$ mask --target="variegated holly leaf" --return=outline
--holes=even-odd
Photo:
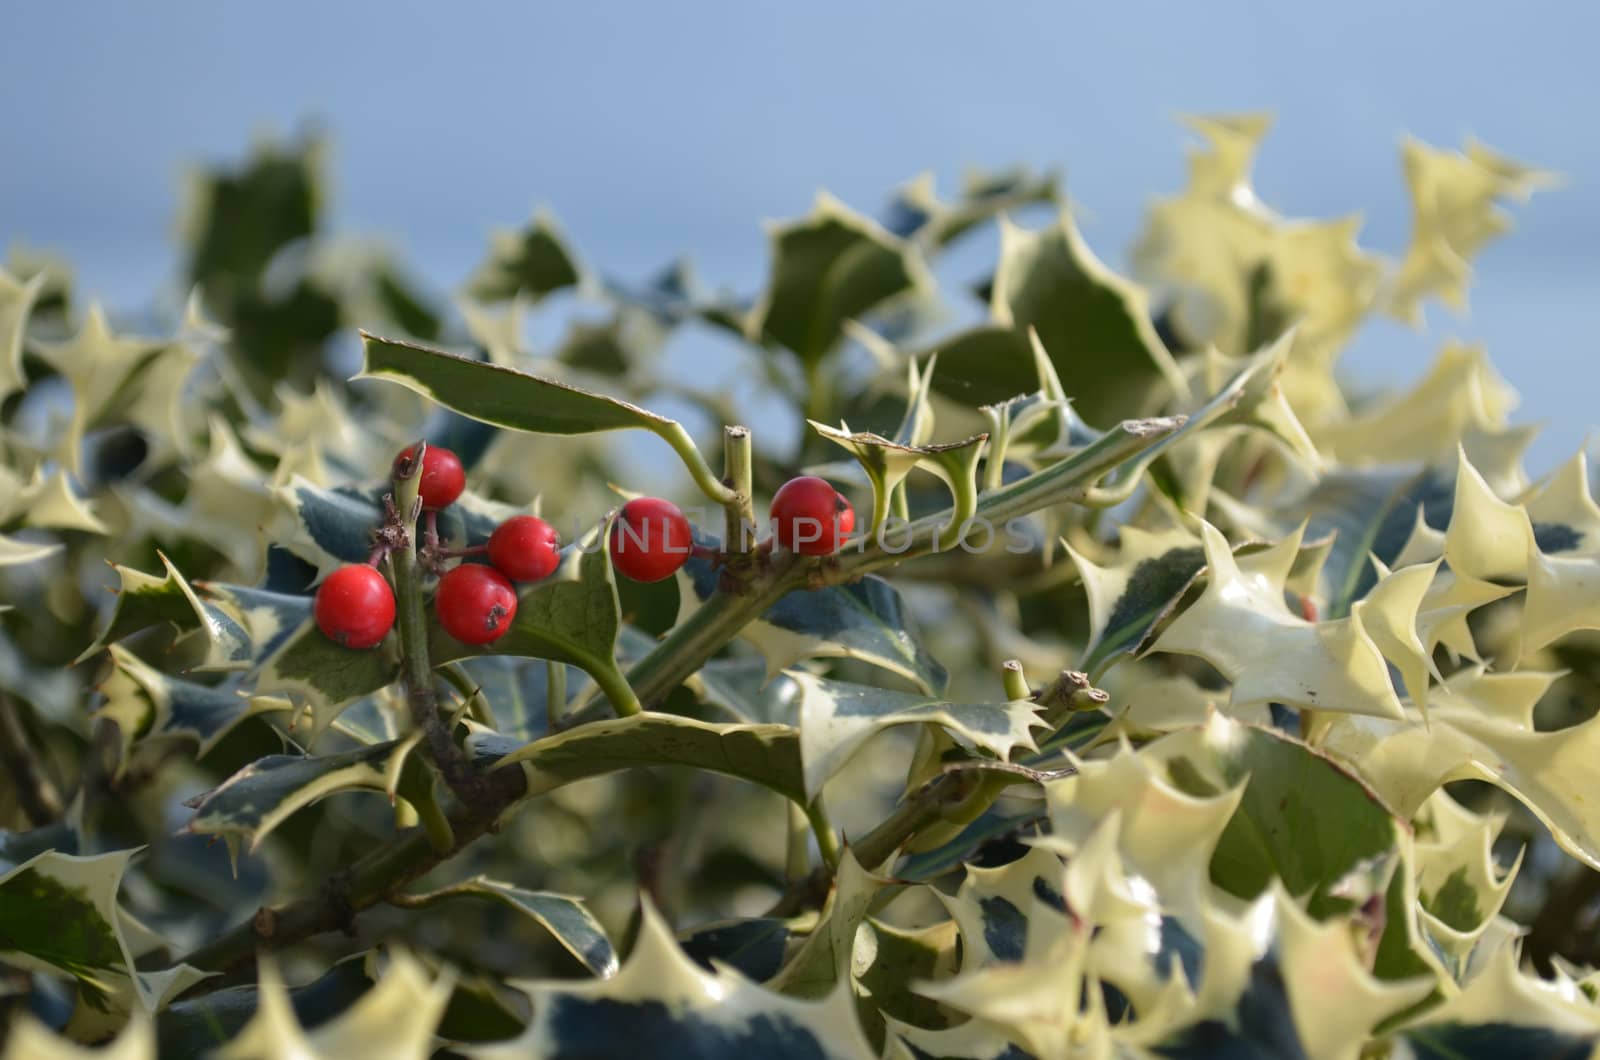
[[[1503,945],[1494,951],[1456,994],[1403,1026],[1396,1035],[1405,1041],[1419,1058],[1447,1060],[1513,1056],[1583,1056],[1591,1053],[1600,1037],[1600,1010],[1577,990],[1565,990],[1520,971],[1515,946]]]
[[[1069,1056],[1075,1049],[1111,1056],[1110,1027],[1103,994],[1086,975],[1092,925],[1085,919],[1064,917],[1036,898],[1030,899],[1023,961],[964,966],[955,977],[919,985],[919,993],[1002,1030],[1005,1036],[1019,1043],[1031,1056]]]
[[[960,1021],[955,1013],[915,992],[913,984],[950,978],[958,968],[961,943],[953,920],[918,929],[901,928],[868,916],[858,931],[852,968],[859,1000],[858,1010],[865,1030],[874,1041],[884,1037],[892,1021],[927,1028],[946,1028]]]
[[[338,1015],[309,1029],[302,1025],[275,963],[265,958],[258,965],[258,1008],[236,1037],[215,1054],[222,1060],[252,1060],[283,1057],[328,1060],[363,1053],[405,1060],[424,1060],[436,1050],[435,1032],[452,997],[455,975],[448,972],[433,978],[415,958],[400,951],[392,955],[387,969],[378,977],[374,986]]]
[[[160,1012],[156,1026],[159,1056],[200,1056],[229,1042],[250,1020],[261,1006],[262,987],[253,984],[218,989],[181,999]],[[292,1011],[302,1026],[324,1022],[349,1008],[375,985],[375,953],[366,953],[341,960],[312,982],[287,990]]]
[[[1238,806],[1218,841],[1210,863],[1209,878],[1224,891],[1244,899],[1255,899],[1277,878],[1318,919],[1350,911],[1384,888],[1402,826],[1387,806],[1342,764],[1273,729],[1237,723],[1217,713],[1203,727],[1177,732],[1147,746],[1142,753],[1165,763],[1168,777],[1179,789],[1198,797],[1215,797],[1242,786]]]
[[[326,488],[294,475],[288,483],[277,490],[279,509],[273,532],[273,542],[317,567],[319,578],[342,564],[365,562],[373,550],[375,529],[384,521],[383,495],[391,490],[387,485],[376,487],[348,486]],[[484,543],[499,523],[516,512],[508,506],[478,496],[468,491],[436,516],[440,539],[448,547],[457,548]]]
[[[196,757],[203,757],[232,729],[247,718],[265,713],[289,711],[293,705],[284,698],[251,694],[235,680],[211,687],[164,674],[119,645],[110,645],[113,672],[99,688],[106,701],[94,716],[115,721],[120,731],[124,760],[132,743],[181,738],[198,744]]]
[[[1318,426],[1317,445],[1328,456],[1355,469],[1375,464],[1399,465],[1414,462],[1437,468],[1454,463],[1456,447],[1504,428],[1517,401],[1516,393],[1493,367],[1482,348],[1449,342],[1442,348],[1426,375],[1409,389],[1372,405],[1341,421]]]
[[[1090,633],[1082,664],[1092,680],[1098,680],[1120,657],[1137,653],[1160,620],[1168,613],[1205,567],[1205,556],[1198,537],[1178,527],[1153,532],[1130,524],[1122,527],[1120,545],[1114,563],[1099,566],[1064,542],[1065,549],[1077,568],[1088,601]]]
[[[344,707],[395,682],[400,672],[399,645],[393,635],[374,649],[358,650],[344,647],[326,636],[309,615],[263,660],[253,673],[254,687],[259,694],[286,694],[305,702],[313,722],[307,740],[312,741],[333,721]]]
[[[95,515],[92,503],[75,492],[65,471],[59,469],[47,475],[41,467],[36,467],[29,483],[15,485],[0,502],[0,526],[16,520],[23,526],[42,529],[71,530],[100,534],[108,533],[108,527]]]
[[[0,267],[0,401],[27,385],[22,366],[23,338],[33,304],[45,286],[46,274],[39,271],[25,280]]]
[[[615,974],[618,969],[617,955],[604,929],[580,898],[544,891],[533,891],[508,883],[479,876],[411,900],[410,907],[425,906],[458,898],[475,898],[496,902],[537,923],[595,975],[604,978]]]
[[[884,226],[898,236],[909,238],[935,249],[941,249],[988,220],[1029,206],[1057,202],[1061,199],[1060,177],[1054,172],[1035,174],[1025,167],[994,172],[974,172],[965,176],[958,197],[947,202],[936,195],[933,173],[924,173],[898,189],[889,207]]]
[[[1420,922],[1435,945],[1459,961],[1465,961],[1501,910],[1521,865],[1526,848],[1519,851],[1512,865],[1502,871],[1492,850],[1502,823],[1500,819],[1462,813],[1464,819],[1470,817],[1460,833],[1416,841],[1414,858]],[[1441,791],[1439,799],[1449,800]]]
[[[751,980],[764,981],[776,974],[784,963],[793,931],[791,921],[775,917],[758,917],[714,922],[680,934],[678,940],[685,953],[708,971],[714,971],[718,964],[733,968]]]
[[[1590,794],[1589,765],[1600,750],[1600,718],[1556,731],[1535,730],[1531,710],[1555,675],[1529,672],[1489,674],[1469,669],[1430,690],[1427,723],[1413,707],[1399,719],[1347,717],[1335,718],[1324,739],[1322,748],[1346,761],[1403,818],[1409,819],[1440,786],[1452,780],[1477,779],[1496,785],[1521,801],[1543,822],[1563,849],[1592,866],[1600,866],[1600,815]]]
[[[1054,226],[1032,233],[1002,221],[1000,255],[989,306],[996,323],[1014,328],[1023,337],[1032,328],[1051,358],[1078,412],[1091,424],[1107,427],[1122,418],[1149,414],[1153,388],[1186,397],[1188,387],[1171,354],[1153,326],[1146,292],[1108,269],[1085,244],[1069,211],[1063,211]]]
[[[1199,795],[1185,791],[1171,779],[1165,764],[1155,754],[1141,754],[1124,745],[1110,758],[1078,761],[1076,774],[1044,784],[1051,827],[1048,835],[1032,840],[1034,845],[1079,859],[1068,878],[1066,896],[1070,908],[1089,910],[1101,883],[1099,864],[1107,864],[1115,893],[1130,894],[1122,876],[1142,878],[1167,911],[1194,924],[1207,904],[1211,863],[1218,844],[1241,801],[1244,790],[1236,785],[1224,792]],[[1095,858],[1085,855],[1088,850],[1102,851]]]
[[[726,967],[708,973],[682,950],[654,906],[644,901],[637,943],[617,974],[608,979],[586,982],[531,982],[519,984],[532,1000],[534,1017],[523,1034],[509,1041],[464,1050],[475,1060],[532,1056],[616,1056],[636,1053],[694,1056],[743,1056],[798,1055],[866,1059],[874,1056],[857,1023],[851,989],[843,984],[819,1002],[789,997],[758,986]]]
[[[0,1060],[157,1060],[156,1040],[149,1017],[135,1011],[125,1025],[109,1043],[92,1048],[81,1045],[64,1035],[58,1035],[30,1014],[23,1013],[12,1024],[5,1038]]]
[[[1591,494],[1586,453],[1578,452],[1527,501],[1526,510],[1531,520],[1535,547],[1530,551],[1526,600],[1521,620],[1521,652],[1525,654],[1538,650],[1577,630],[1600,629],[1600,518],[1600,508]]]
[[[0,534],[0,567],[28,564],[61,551],[65,547],[62,543],[55,541],[46,541],[26,539]]]
[[[855,582],[814,591],[797,590],[782,597],[759,618],[741,630],[741,635],[762,652],[769,677],[806,658],[837,657],[855,659],[900,675],[932,695],[941,692],[949,677],[943,666],[931,656],[913,630],[911,617],[899,592],[888,581],[871,575]],[[683,567],[695,599],[704,601],[716,590],[717,576],[706,561],[693,558]]]
[[[682,765],[724,774],[762,785],[802,805],[807,803],[798,734],[787,725],[718,725],[673,715],[645,713],[622,718],[593,722],[527,744],[486,730],[468,736],[467,748],[479,762],[505,766],[522,762],[529,777],[528,793],[533,796],[579,780],[624,769],[662,765]]]
[[[961,966],[966,970],[998,963],[1015,963],[1024,960],[1029,912],[1037,900],[1059,912],[1065,912],[1064,888],[1065,872],[1060,856],[1038,846],[1019,859],[993,869],[968,865],[959,890],[953,895],[934,892],[948,910],[963,939]]]
[[[116,899],[133,850],[78,857],[48,849],[0,874],[0,956],[13,965],[60,974],[76,981],[79,1000],[69,1028],[74,1035],[92,1040],[117,1030],[132,1011],[149,1015],[208,974],[184,964],[159,971],[138,970],[124,930],[124,916]]]
[[[830,890],[817,925],[780,970],[765,986],[790,996],[818,999],[834,993],[840,984],[851,983],[852,958],[856,936],[876,895],[892,881],[874,875],[860,865],[847,847],[842,855]]]
[[[1470,259],[1488,242],[1510,228],[1509,218],[1498,204],[1507,198],[1526,199],[1532,192],[1553,182],[1553,175],[1506,159],[1471,140],[1463,153],[1443,150],[1410,138],[1401,151],[1412,203],[1413,223],[1411,242],[1392,282],[1388,311],[1406,321],[1421,323],[1421,300],[1434,294],[1454,309],[1464,309],[1471,270]]]
[[[955,703],[918,694],[892,691],[865,685],[821,678],[795,669],[787,673],[800,686],[800,744],[808,799],[821,791],[823,786],[871,737],[889,727],[907,724],[936,725],[1004,761],[1018,748],[1036,749],[1032,729],[1040,724],[1036,703],[1029,698],[996,703]]]
[[[295,812],[337,792],[351,790],[388,790],[386,766],[401,744],[387,743],[334,754],[316,756],[272,755],[247,765],[216,788],[190,801],[195,813],[187,827],[193,833],[223,837],[232,852],[241,841],[247,841],[252,852],[282,822]]]
[[[1348,618],[1316,623],[1291,612],[1284,600],[1284,587],[1300,545],[1300,531],[1266,551],[1236,560],[1222,534],[1208,523],[1201,527],[1208,572],[1206,587],[1199,599],[1170,622],[1150,651],[1199,655],[1232,682],[1231,703],[1238,706],[1276,702],[1307,709],[1398,718],[1403,714],[1389,675],[1389,665],[1369,631],[1359,607]],[[1415,622],[1414,612],[1404,621]]]
[[[1275,908],[1275,950],[1297,1037],[1306,1056],[1358,1059],[1376,1027],[1426,999],[1438,986],[1432,975],[1397,981],[1384,981],[1373,977],[1350,922],[1336,918],[1320,921],[1303,910],[1298,902],[1288,895],[1281,884],[1274,884],[1270,898]]]
[[[689,679],[689,684],[697,690],[704,701],[724,709],[744,722],[798,725],[801,687],[788,673],[781,673],[769,677],[767,664],[759,656],[711,660]]]
[[[204,661],[196,669],[212,671],[240,670],[249,667],[255,658],[251,637],[240,616],[221,603],[205,600],[165,556],[161,555],[166,574],[160,578],[127,567],[112,565],[120,580],[115,606],[107,626],[94,643],[79,657],[80,661],[140,630],[165,623],[184,633],[198,628],[207,645]]]
[[[839,342],[845,322],[859,318],[896,296],[932,287],[925,265],[916,249],[823,192],[808,217],[770,228],[771,260],[766,288],[746,322],[746,337],[753,341],[768,342],[790,349],[805,365],[816,364]]]
[[[73,475],[82,475],[82,443],[84,434],[119,396],[125,384],[160,347],[158,343],[144,338],[131,338],[114,334],[100,305],[92,305],[77,336],[65,343],[37,343],[42,358],[66,380],[73,392],[72,416],[58,440],[56,453]]]

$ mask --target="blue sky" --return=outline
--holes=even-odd
[[[1600,4],[1398,4],[926,3],[439,4],[339,4],[294,0],[255,5],[169,0],[153,5],[13,4],[0,19],[0,246],[16,240],[65,252],[90,293],[126,306],[171,280],[179,182],[187,162],[238,158],[258,131],[290,132],[311,120],[332,134],[335,219],[342,228],[383,234],[443,289],[466,275],[492,226],[520,223],[540,203],[551,207],[588,261],[635,279],[686,251],[711,282],[748,286],[766,258],[760,219],[802,214],[819,186],[874,213],[894,185],[928,168],[950,189],[965,166],[1061,166],[1090,241],[1108,262],[1122,264],[1148,198],[1177,189],[1184,170],[1178,112],[1272,108],[1279,119],[1256,172],[1261,197],[1289,215],[1365,214],[1364,244],[1398,254],[1409,224],[1396,144],[1404,133],[1451,145],[1472,133],[1504,152],[1566,173],[1567,184],[1518,210],[1519,230],[1482,257],[1469,317],[1432,308],[1422,335],[1385,323],[1366,331],[1348,358],[1353,374],[1394,383],[1418,376],[1443,337],[1481,340],[1524,398],[1521,417],[1550,423],[1533,459],[1546,468],[1585,440],[1600,379],[1600,140],[1590,132],[1600,73],[1590,54],[1600,34]]]

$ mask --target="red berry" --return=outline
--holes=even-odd
[[[381,573],[371,566],[357,564],[340,567],[327,577],[318,588],[314,600],[314,617],[319,628],[326,636],[346,648],[367,649],[378,645],[392,628],[396,614],[396,604],[393,592]]]
[[[458,499],[465,487],[465,473],[461,461],[452,450],[440,446],[428,445],[423,456],[419,492],[424,509],[443,509]],[[395,459],[396,470],[402,461],[409,459],[415,447],[405,448]]]
[[[624,505],[612,526],[609,541],[610,556],[615,569],[634,581],[655,582],[671,576],[687,561],[693,550],[693,537],[689,522],[677,506],[658,498],[637,498]]]
[[[770,510],[776,540],[786,549],[806,555],[817,556],[833,554],[855,525],[855,514],[848,501],[827,481],[815,476],[802,476],[789,480],[775,493]]]
[[[535,581],[547,577],[556,569],[560,561],[558,533],[554,527],[538,517],[526,514],[510,518],[498,526],[490,536],[487,547],[488,557],[495,568],[514,581]]]
[[[438,583],[434,600],[436,613],[442,629],[456,639],[469,644],[486,644],[498,639],[509,629],[517,609],[517,597],[511,583],[502,573],[488,566],[473,563],[460,565],[446,572]]]

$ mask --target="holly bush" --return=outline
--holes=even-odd
[[[978,174],[953,198],[915,180],[876,221],[823,195],[805,217],[771,227],[767,274],[744,292],[710,292],[681,264],[640,284],[595,270],[546,216],[500,235],[449,303],[374,243],[327,233],[320,144],[279,143],[191,182],[180,298],[116,320],[82,298],[64,264],[18,251],[0,275],[0,755],[0,997],[9,1057],[68,1057],[109,1038],[114,1056],[1398,1057],[1586,1055],[1600,1038],[1594,915],[1599,879],[1600,515],[1583,455],[1532,480],[1510,389],[1478,348],[1448,344],[1409,390],[1378,395],[1340,379],[1338,355],[1370,317],[1463,302],[1472,257],[1545,176],[1486,149],[1403,145],[1415,228],[1397,260],[1361,248],[1355,219],[1286,219],[1256,198],[1249,173],[1264,119],[1199,119],[1187,187],[1153,205],[1124,277],[1089,250],[1053,174]],[[561,536],[554,571],[497,598],[483,644],[446,634],[430,601],[441,574],[460,568],[469,612],[495,528],[535,514]],[[801,472],[830,482],[856,514],[843,541],[788,549],[765,529],[769,499]],[[667,494],[693,525],[674,561],[615,565],[621,501]],[[313,615],[318,583],[346,565],[367,590],[334,605],[336,635],[392,591],[395,629],[365,651],[326,636]],[[947,249],[999,231],[993,270],[940,299]],[[466,491],[422,513],[417,467],[446,449],[462,462]],[[789,493],[801,511],[834,503],[813,483]]]

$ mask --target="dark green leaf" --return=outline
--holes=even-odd
[[[889,298],[913,288],[919,266],[907,245],[830,198],[823,197],[809,217],[774,230],[770,281],[751,323],[751,335],[785,346],[807,364],[816,363],[839,342],[845,322],[857,318]]]
[[[669,765],[690,766],[757,783],[801,804],[806,801],[798,735],[792,727],[776,725],[715,725],[677,716],[648,713],[583,725],[560,734],[520,746],[496,734],[477,734],[469,738],[469,747],[482,759],[524,763],[534,771],[529,793],[539,793],[579,780],[625,769]]]

